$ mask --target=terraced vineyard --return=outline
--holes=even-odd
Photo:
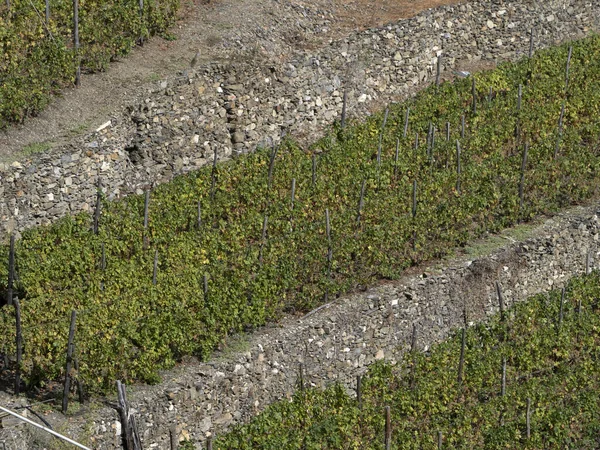
[[[63,376],[70,310],[78,310],[75,355],[79,362],[78,378],[93,392],[112,388],[115,379],[157,381],[157,370],[174,364],[182,355],[193,354],[205,359],[228,334],[260,325],[284,312],[309,310],[327,298],[380,278],[397,278],[407,266],[445,254],[469,239],[582,200],[597,193],[600,126],[597,119],[600,108],[600,38],[595,36],[568,46],[542,51],[529,59],[451,83],[430,87],[405,104],[390,106],[388,112],[342,130],[339,126],[310,149],[301,149],[292,142],[176,179],[144,195],[113,203],[100,198],[97,219],[86,214],[64,219],[50,227],[28,230],[17,243],[15,291],[21,299],[24,356],[22,368],[29,387]],[[14,355],[14,312],[4,307],[0,320],[6,352]],[[8,247],[1,248],[2,258],[8,261]],[[2,266],[1,279],[8,279],[7,268]]]
[[[314,389],[297,390],[292,402],[286,401],[274,404],[247,425],[237,427],[216,441],[214,449],[344,449],[525,448],[529,449],[558,448],[597,449],[600,420],[597,405],[600,399],[598,347],[600,340],[600,274],[596,271],[590,275],[572,279],[564,293],[559,291],[538,295],[511,308],[504,316],[498,315],[488,323],[469,327],[464,334],[459,331],[451,339],[427,352],[408,353],[401,364],[375,363],[361,380],[360,401],[337,384],[322,391]],[[389,407],[390,421],[386,432],[385,407]]]

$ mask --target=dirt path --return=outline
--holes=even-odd
[[[155,37],[144,46],[136,48],[127,58],[115,62],[103,73],[83,75],[81,88],[67,90],[40,115],[0,133],[0,162],[15,160],[25,154],[67,144],[75,137],[89,132],[120,112],[124,106],[143,96],[153,84],[189,68],[190,62],[199,49],[200,55],[197,67],[207,62],[226,62],[240,58],[252,58],[256,64],[285,61],[293,52],[318,48],[353,31],[377,26],[414,15],[424,9],[457,2],[453,0],[297,0],[291,2],[280,0],[183,0],[180,18],[171,30],[174,40]]]

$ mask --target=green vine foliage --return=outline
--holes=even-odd
[[[573,44],[569,90],[565,95],[564,74],[567,51],[566,46],[539,52],[534,58],[476,75],[478,114],[471,113],[471,81],[463,80],[428,88],[407,103],[391,107],[382,138],[381,162],[377,163],[377,150],[383,119],[381,114],[342,130],[338,128],[307,150],[290,141],[278,148],[269,185],[270,148],[218,165],[213,175],[211,167],[178,178],[151,191],[148,229],[143,228],[144,197],[132,196],[117,202],[103,201],[98,236],[92,232],[92,218],[85,214],[65,218],[51,226],[27,230],[17,244],[17,287],[21,300],[24,342],[24,371],[31,385],[63,376],[70,310],[78,310],[76,349],[80,365],[79,376],[91,390],[111,389],[114,379],[156,381],[158,369],[172,366],[181,356],[192,354],[204,359],[231,333],[256,327],[286,312],[307,311],[334,296],[382,278],[395,279],[410,265],[446,254],[469,239],[581,201],[597,193],[600,143],[600,39],[597,35]],[[14,309],[3,308],[0,319],[4,348],[14,353]],[[430,122],[440,131],[451,124],[450,141],[439,131],[429,153],[426,136]],[[562,133],[556,130],[563,100],[566,106]],[[405,108],[410,107],[408,138],[403,137]],[[529,147],[525,174],[521,177],[524,141]],[[457,187],[457,139],[460,143],[460,191]],[[523,84],[522,109],[516,112],[518,85]],[[366,188],[359,222],[358,207],[363,179]],[[158,255],[156,284],[152,283],[155,251]],[[462,115],[466,124],[464,139],[459,135]],[[295,200],[292,208],[291,183],[296,178]],[[6,287],[6,265],[2,265],[0,278]],[[414,180],[417,184],[415,212],[412,202]],[[7,247],[0,247],[0,257],[7,261]],[[330,240],[327,235],[326,210],[330,218]],[[394,162],[397,138],[399,142],[398,162]],[[415,150],[413,139],[418,133],[420,145]],[[199,201],[202,214],[199,228],[197,214]],[[515,131],[518,120],[521,132],[518,141]],[[313,184],[313,154],[317,160]],[[214,197],[210,193],[214,175]],[[520,185],[524,194],[521,206]]]
[[[165,31],[174,20],[179,4],[179,0],[145,0],[142,16],[138,0],[128,0],[108,3],[100,0],[79,1],[79,28],[80,50],[76,53],[73,42],[73,2],[66,0],[51,1],[50,21],[45,23],[45,2],[41,0],[11,0],[9,10],[4,2],[0,7],[0,103],[0,129],[12,123],[20,122],[42,110],[60,89],[73,83],[78,59],[84,72],[103,71],[110,61],[128,53],[138,40]]]
[[[384,406],[391,406],[392,449],[437,449],[438,432],[442,432],[443,448],[529,449],[558,448],[596,449],[600,422],[597,404],[600,399],[598,344],[600,340],[600,317],[599,313],[600,275],[596,273],[571,280],[566,290],[562,321],[560,317],[561,291],[536,296],[509,309],[503,322],[498,315],[487,323],[467,328],[462,382],[457,382],[463,332],[458,332],[445,342],[424,353],[407,354],[399,364],[376,362],[362,378],[361,405],[339,385],[332,385],[322,391],[317,389],[297,390],[292,400],[274,403],[248,424],[235,427],[230,433],[219,437],[213,448],[222,449],[384,449]],[[506,361],[506,388],[502,396],[502,361]],[[530,436],[527,438],[527,408],[528,398],[530,402]]]

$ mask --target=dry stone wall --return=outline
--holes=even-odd
[[[596,1],[568,0],[545,1],[471,2],[426,11],[413,18],[351,35],[315,53],[298,53],[285,63],[264,63],[264,58],[205,66],[157,83],[145,98],[110,118],[102,129],[68,145],[43,154],[0,165],[0,236],[5,239],[8,232],[51,222],[64,215],[91,210],[99,176],[109,199],[140,192],[147,187],[203,166],[217,154],[220,160],[252,151],[258,146],[276,144],[285,133],[305,142],[324,132],[341,114],[343,90],[347,91],[350,117],[363,118],[375,107],[404,98],[431,79],[440,54],[446,74],[460,61],[499,61],[519,58],[529,50],[529,30],[534,27],[536,49],[568,39],[579,38],[594,30],[600,30],[600,3]]]

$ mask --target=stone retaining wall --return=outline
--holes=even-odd
[[[430,80],[440,54],[446,74],[461,61],[487,60],[495,62],[522,57],[529,49],[529,31],[534,26],[536,49],[568,39],[579,38],[594,30],[600,30],[600,2],[578,0],[552,0],[548,1],[472,2],[425,11],[413,18],[351,35],[315,53],[298,54],[288,62],[276,65],[249,63],[215,64],[158,83],[144,100],[111,117],[106,127],[67,146],[8,164],[0,164],[0,237],[5,239],[8,232],[50,222],[66,214],[91,210],[95,200],[97,178],[101,177],[108,199],[114,199],[169,180],[174,176],[200,167],[212,160],[215,150],[220,160],[251,151],[257,146],[275,144],[286,133],[305,142],[323,133],[341,114],[343,89],[347,91],[350,117],[364,118],[371,110],[387,102],[402,99]]]

